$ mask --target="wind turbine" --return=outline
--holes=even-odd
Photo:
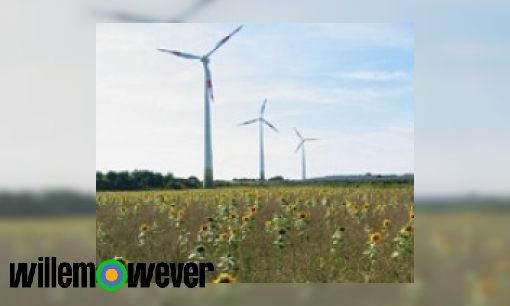
[[[301,147],[302,151],[302,179],[305,180],[306,178],[306,166],[305,147],[305,142],[310,141],[318,140],[320,139],[312,138],[304,138],[296,128],[294,128],[295,131],[297,135],[300,139],[301,141],[295,151],[296,153]]]
[[[159,51],[172,54],[186,59],[199,60],[201,61],[204,69],[205,78],[204,101],[204,106],[205,110],[204,115],[204,130],[205,134],[204,143],[204,158],[205,162],[204,169],[204,180],[203,184],[204,188],[213,188],[213,162],[211,138],[210,107],[210,100],[214,101],[212,81],[211,72],[209,68],[210,56],[229,40],[234,35],[242,29],[243,25],[241,25],[232,32],[217,43],[213,49],[204,55],[200,56],[168,49],[156,49]]]
[[[260,115],[258,118],[246,121],[240,124],[239,125],[239,126],[248,125],[257,122],[259,122],[259,132],[260,154],[260,180],[263,181],[265,180],[264,154],[264,124],[265,124],[274,130],[274,131],[279,132],[275,127],[264,118],[265,109],[267,101],[267,99],[265,99],[262,106],[260,111]]]
[[[127,13],[122,11],[95,9],[92,10],[95,15],[99,15],[107,17],[121,23],[182,23],[187,21],[189,17],[193,15],[200,10],[216,1],[217,0],[196,0],[191,3],[187,10],[178,15],[174,16],[175,17],[161,19],[137,14]]]

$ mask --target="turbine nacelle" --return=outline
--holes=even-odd
[[[265,124],[275,131],[275,132],[279,132],[278,129],[277,129],[263,117],[264,114],[267,101],[267,99],[265,99],[261,108],[260,115],[260,117],[246,121],[242,123],[238,124],[238,126],[248,125],[253,123],[258,122]]]
[[[310,141],[320,140],[316,138],[304,138],[299,131],[295,128],[294,129],[298,137],[301,140],[298,146],[295,151],[296,153],[300,148],[304,147],[305,142]]]

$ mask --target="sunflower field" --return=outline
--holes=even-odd
[[[207,272],[208,282],[227,283],[386,283],[394,282],[409,283],[414,282],[414,186],[386,187],[304,187],[236,188],[203,190],[128,192],[101,192],[96,194],[96,259],[98,263],[114,257],[124,262],[144,263],[175,262],[212,262],[215,267],[215,272]]]

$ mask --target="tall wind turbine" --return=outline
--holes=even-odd
[[[305,180],[306,178],[306,166],[305,147],[305,142],[310,141],[318,140],[320,139],[312,138],[304,138],[296,128],[294,128],[295,131],[297,135],[300,139],[301,141],[295,151],[296,153],[301,147],[302,155],[302,180]]]
[[[259,132],[260,154],[260,180],[263,181],[265,180],[265,176],[264,155],[264,124],[265,124],[274,130],[274,131],[279,132],[275,127],[264,118],[265,109],[267,101],[267,99],[265,99],[261,108],[259,117],[251,120],[246,121],[240,124],[239,125],[239,126],[248,125],[257,122],[259,122]]]
[[[242,29],[243,25],[241,25],[232,32],[217,43],[213,49],[204,55],[200,56],[168,49],[156,49],[159,51],[169,53],[186,59],[197,60],[201,60],[204,70],[205,77],[204,102],[204,106],[205,110],[204,115],[204,130],[205,134],[204,143],[204,177],[203,188],[213,188],[213,162],[211,138],[210,107],[210,100],[214,101],[212,81],[211,72],[209,66],[210,56],[229,40],[234,35]]]

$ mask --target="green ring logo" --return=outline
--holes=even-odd
[[[127,271],[124,265],[118,261],[113,259],[111,260],[106,260],[100,264],[96,271],[96,279],[101,287],[108,291],[114,291],[119,289],[126,283],[127,279]]]

